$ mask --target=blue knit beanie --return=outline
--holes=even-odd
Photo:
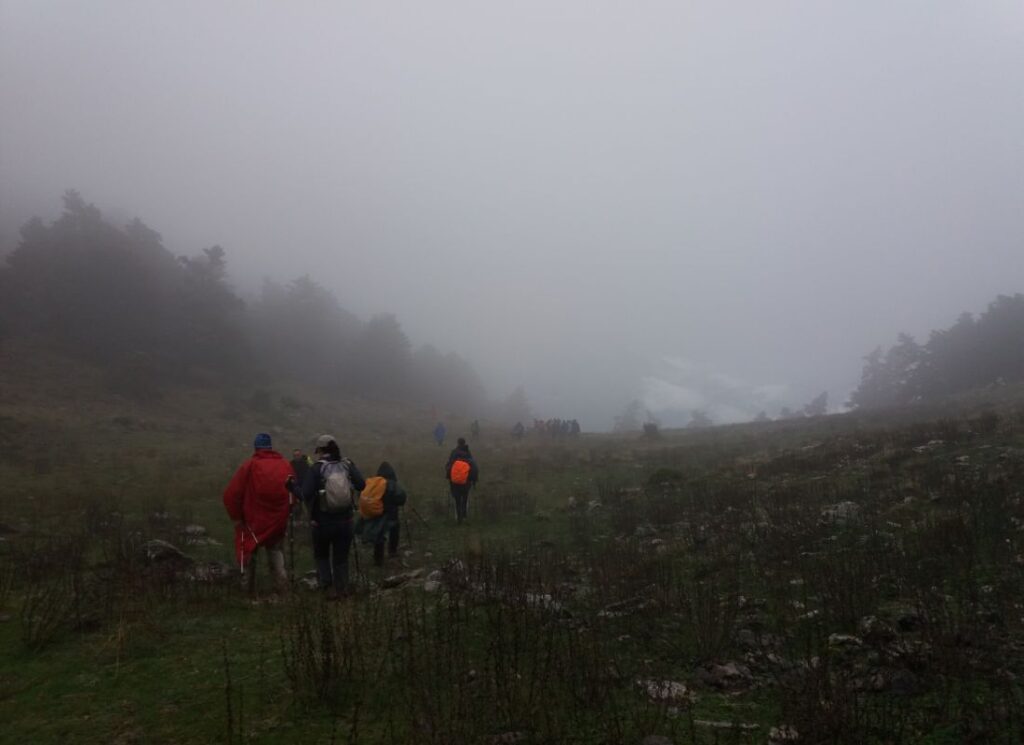
[[[254,449],[258,450],[263,449],[271,449],[272,447],[271,436],[266,433],[260,433],[256,435],[254,442]]]

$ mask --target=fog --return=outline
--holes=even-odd
[[[286,280],[309,273],[358,315],[393,311],[412,340],[458,351],[472,362],[495,398],[522,384],[537,416],[578,417],[587,429],[605,428],[634,396],[668,423],[685,422],[690,409],[705,408],[717,422],[751,418],[758,410],[800,405],[825,389],[837,406],[858,382],[862,355],[903,331],[920,336],[1024,284],[1024,5],[1010,0],[978,1],[657,3],[549,2],[60,2],[0,0],[0,224],[7,239],[30,214],[55,215],[62,191],[73,187],[119,222],[138,215],[178,254],[222,244],[236,288],[255,292],[264,277]]]

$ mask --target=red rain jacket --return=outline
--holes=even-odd
[[[223,501],[228,514],[236,523],[235,548],[240,568],[244,568],[252,554],[259,545],[275,542],[286,533],[291,498],[286,485],[287,478],[294,475],[291,464],[275,451],[262,449],[254,452],[253,456],[239,467],[224,492]]]

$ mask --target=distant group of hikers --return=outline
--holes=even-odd
[[[552,418],[547,420],[534,418],[532,431],[537,434],[546,435],[553,438],[565,436],[575,437],[581,435],[581,428],[579,422],[575,419],[568,419]],[[443,445],[446,436],[447,430],[443,422],[438,421],[432,432],[433,438],[439,447]],[[512,436],[517,439],[524,437],[527,431],[523,423],[519,420],[511,429]],[[474,420],[470,426],[471,436],[475,439],[480,437],[481,430],[479,420]]]
[[[336,599],[349,594],[349,556],[355,535],[372,546],[375,565],[383,565],[386,548],[388,556],[397,557],[400,534],[399,508],[406,504],[407,496],[392,465],[385,461],[378,466],[376,476],[365,478],[352,460],[343,457],[335,437],[326,434],[316,438],[314,460],[296,449],[290,462],[273,449],[270,435],[262,432],[255,437],[253,455],[238,468],[224,492],[223,501],[228,514],[235,524],[235,552],[244,588],[255,592],[255,554],[264,548],[277,591],[286,591],[290,586],[284,551],[286,537],[293,535],[292,519],[296,511],[304,507],[309,519],[318,587]],[[446,463],[445,474],[455,506],[458,525],[467,518],[470,489],[477,483],[480,471],[465,439],[459,438]]]
[[[535,419],[533,425],[533,429],[535,433],[548,435],[552,437],[567,436],[578,436],[581,431],[580,425],[576,419],[567,419],[553,418],[548,420]]]

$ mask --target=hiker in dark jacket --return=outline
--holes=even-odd
[[[455,502],[457,521],[460,525],[468,516],[468,498],[471,487],[477,483],[479,473],[477,465],[464,438],[459,437],[457,441],[457,445],[450,453],[445,471],[445,477],[449,480],[451,494]],[[466,465],[468,465],[468,473],[466,473]]]
[[[291,452],[293,456],[290,462],[300,488],[304,483],[306,475],[312,465],[310,459],[299,449],[295,449]]]
[[[302,485],[301,496],[310,516],[314,556],[320,590],[331,592],[337,597],[346,594],[348,587],[348,561],[353,535],[353,518],[356,495],[365,488],[365,480],[355,464],[341,456],[336,440],[331,435],[323,435],[317,439],[315,452],[318,458],[308,471]],[[327,483],[335,484],[342,473],[342,468],[351,486],[346,504],[330,506],[328,497],[335,489]]]
[[[398,549],[400,530],[399,508],[406,503],[407,497],[405,490],[399,483],[394,468],[386,461],[380,464],[376,476],[367,480],[367,491],[374,491],[374,481],[383,482],[383,494],[382,498],[383,512],[378,517],[361,519],[359,529],[364,543],[373,545],[374,562],[378,567],[383,564],[385,544],[387,544],[388,556],[395,557]]]

